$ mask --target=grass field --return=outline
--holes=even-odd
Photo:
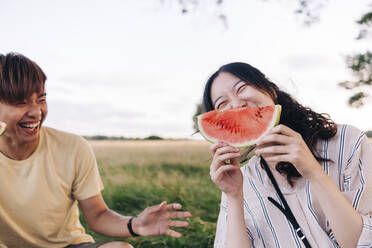
[[[190,227],[177,229],[184,235],[179,239],[163,236],[142,238],[144,237],[125,239],[135,247],[213,247],[213,243],[218,212],[219,211],[220,191],[209,178],[209,167],[211,156],[208,148],[209,144],[201,141],[179,140],[177,141],[90,141],[96,155],[102,179],[105,186],[103,197],[110,208],[124,215],[135,215],[148,206],[158,204],[164,200],[168,202],[178,202],[182,204],[184,209],[191,212],[193,216],[189,219]],[[91,233],[97,241],[109,240],[108,238]]]
[[[219,211],[220,191],[212,182],[209,177],[209,165],[211,161],[211,156],[208,148],[210,144],[200,141],[188,141],[90,141],[96,155],[100,171],[105,186],[103,197],[110,208],[125,215],[135,215],[148,206],[158,204],[164,200],[168,202],[178,202],[182,204],[185,210],[190,211],[194,217],[189,219],[190,226],[179,230],[183,235],[181,239],[176,239],[164,236],[157,237],[124,239],[137,248],[158,247],[174,248],[185,247],[213,247],[213,243],[218,212]],[[97,241],[114,240],[90,232]]]

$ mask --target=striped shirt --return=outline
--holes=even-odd
[[[363,219],[363,229],[357,247],[372,247],[372,148],[365,134],[353,126],[339,124],[337,134],[329,140],[320,140],[317,145],[317,150],[322,157],[332,160],[320,163],[324,170],[335,183],[346,198],[361,215]],[[277,207],[267,200],[269,196],[282,203],[265,171],[261,168],[259,158],[254,155],[242,169],[243,177],[244,205],[244,215],[247,234],[251,241],[251,247],[260,248],[300,248],[304,246],[290,223]],[[314,248],[335,248],[339,247],[327,220],[311,190],[311,184],[304,178],[299,178],[292,189],[281,189],[286,200],[310,244]],[[226,247],[226,238],[227,210],[226,195],[222,193],[221,201],[214,246],[215,248]]]

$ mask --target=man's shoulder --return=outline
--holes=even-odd
[[[43,127],[42,128],[42,134],[48,145],[54,145],[52,146],[58,145],[56,146],[60,145],[72,147],[81,146],[87,146],[88,142],[82,137],[78,135],[68,132],[49,127],[45,126]]]

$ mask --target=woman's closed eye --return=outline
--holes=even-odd
[[[238,95],[243,92],[247,85],[245,84],[243,84],[237,88],[236,93]]]
[[[252,107],[256,106],[257,104],[256,100],[257,100],[255,96],[250,93],[249,90],[245,90],[248,88],[246,84],[239,87],[236,92],[237,98],[238,96],[240,100],[246,102],[247,104],[245,105]]]
[[[227,100],[225,100],[221,101],[221,102],[217,104],[216,109],[220,109],[224,107],[227,103]]]

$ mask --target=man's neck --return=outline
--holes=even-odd
[[[13,140],[13,139],[5,137],[1,137],[0,140],[0,152],[6,156],[7,157],[13,160],[18,160],[18,161],[27,159],[31,156],[38,146],[40,138],[40,136],[35,142],[19,144]]]

